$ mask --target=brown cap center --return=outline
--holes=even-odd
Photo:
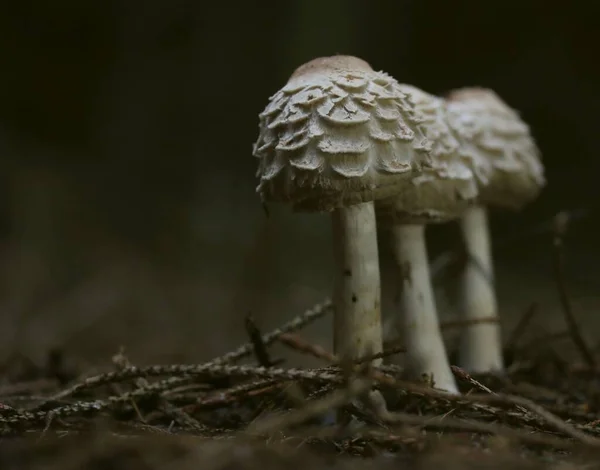
[[[492,95],[492,91],[488,89],[479,87],[468,87],[454,90],[448,93],[446,97],[448,101],[461,101],[483,99],[489,99]]]
[[[300,66],[294,71],[289,80],[291,80],[316,73],[323,73],[337,71],[347,72],[354,71],[373,71],[372,67],[365,61],[359,58],[353,56],[337,55],[336,56],[322,57],[314,59]]]

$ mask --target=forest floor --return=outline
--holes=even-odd
[[[110,370],[69,370],[62,351],[52,350],[44,367],[36,366],[19,356],[9,358],[0,368],[0,467],[4,470],[30,468],[190,469],[277,468],[359,468],[366,467],[439,468],[594,468],[600,456],[600,376],[595,354],[582,343],[574,323],[566,333],[580,349],[581,361],[565,359],[552,339],[530,343],[519,340],[536,311],[533,305],[510,335],[505,353],[509,365],[504,376],[470,375],[456,366],[452,368],[463,394],[457,397],[441,393],[429,384],[405,381],[400,366],[389,365],[389,356],[402,356],[402,348],[389,346],[383,354],[385,364],[376,368],[363,366],[370,361],[339,362],[329,351],[302,338],[302,327],[331,313],[331,303],[324,302],[269,333],[263,335],[250,317],[245,320],[250,341],[233,351],[203,364],[164,365],[135,367],[121,351],[113,357]],[[272,345],[277,343],[324,362],[321,368],[288,368],[272,356]],[[388,407],[366,406],[362,398],[373,387],[381,390]],[[333,420],[336,409],[340,420]]]

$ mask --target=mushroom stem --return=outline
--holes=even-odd
[[[425,241],[425,225],[407,225],[395,224],[392,228],[393,246],[401,278],[403,331],[407,350],[407,364],[410,372],[416,376],[431,374],[436,388],[452,393],[459,393],[447,356],[439,324],[430,276],[427,251]]]
[[[461,279],[462,297],[462,314],[464,319],[472,323],[462,331],[459,358],[460,366],[471,372],[489,372],[500,371],[504,369],[501,338],[494,284],[493,265],[487,211],[484,206],[475,206],[466,210],[461,219],[461,228],[468,257]],[[487,323],[475,323],[481,319],[492,320]]]
[[[332,214],[332,226],[334,245],[335,273],[334,290],[334,351],[340,356],[355,358],[382,351],[381,302],[380,276],[374,203],[368,202],[337,209]]]

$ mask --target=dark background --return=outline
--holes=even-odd
[[[597,151],[600,102],[597,29],[590,2],[548,2],[529,0],[496,2],[428,0],[413,1],[305,0],[207,3],[188,0],[37,1],[3,2],[0,18],[0,358],[16,350],[40,362],[51,347],[60,347],[81,360],[104,361],[123,344],[136,362],[206,359],[244,340],[243,315],[251,311],[265,328],[277,325],[328,295],[331,283],[331,243],[327,216],[291,214],[287,208],[275,208],[267,220],[258,201],[251,146],[257,136],[258,114],[296,66],[315,57],[337,53],[357,55],[405,82],[439,94],[458,86],[479,85],[493,88],[529,122],[543,153],[549,184],[539,199],[520,214],[493,213],[499,298],[506,326],[510,327],[533,300],[540,303],[538,331],[563,329],[551,268],[549,221],[558,210],[573,210],[577,216],[567,239],[567,271],[573,304],[590,340],[594,339],[600,280],[597,219],[600,167]],[[430,229],[432,258],[458,244],[455,224]],[[391,308],[389,250],[381,244],[388,312]],[[329,323],[325,321],[310,329],[313,340],[329,345]],[[451,299],[440,297],[440,312],[448,319],[453,313]]]

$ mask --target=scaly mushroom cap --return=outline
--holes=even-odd
[[[299,67],[291,76],[286,86],[271,97],[268,105],[260,115],[259,134],[253,153],[260,160],[257,175],[261,180],[257,189],[264,201],[291,202],[296,210],[317,211],[329,211],[339,207],[375,200],[397,194],[399,189],[414,172],[431,165],[430,145],[419,126],[419,120],[405,94],[400,91],[395,80],[384,72],[376,72],[363,60],[349,56],[336,56],[315,59]]]
[[[402,92],[408,95],[421,122],[426,136],[432,143],[432,164],[430,168],[425,168],[422,173],[411,180],[412,184],[395,197],[378,202],[378,220],[383,226],[393,223],[427,223],[442,222],[459,217],[467,206],[475,202],[478,195],[478,188],[472,171],[461,158],[459,152],[459,143],[445,121],[445,103],[443,99],[410,85],[400,84],[399,87]]]
[[[485,204],[508,208],[517,209],[536,198],[546,182],[540,153],[526,123],[522,121],[517,112],[509,107],[491,90],[479,88],[464,88],[452,92],[448,95],[446,103],[446,115],[448,123],[460,142],[460,152],[465,162],[473,171],[479,185],[480,201]]]

